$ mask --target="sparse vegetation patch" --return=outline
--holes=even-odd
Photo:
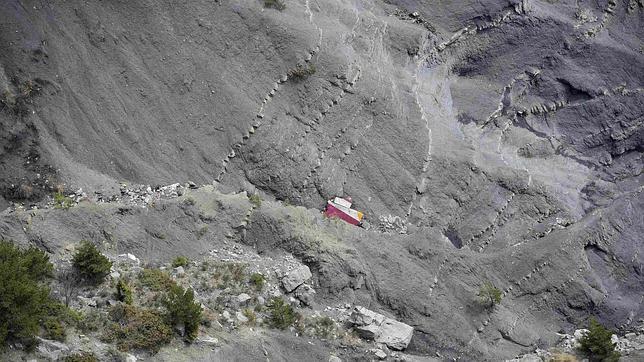
[[[304,64],[299,64],[294,68],[289,71],[288,77],[296,81],[301,81],[307,78],[316,73],[316,66],[310,63],[306,63]]]
[[[270,8],[275,9],[280,11],[285,10],[286,6],[283,0],[263,0],[264,7],[266,8]]]
[[[112,322],[104,335],[104,339],[108,342],[116,343],[119,350],[124,351],[139,349],[147,350],[153,352],[158,352],[161,346],[169,343],[172,337],[172,332],[170,326],[166,324],[162,315],[156,311],[123,304],[112,307],[110,311],[110,317]]]
[[[479,302],[484,306],[488,308],[492,308],[492,307],[500,302],[502,298],[502,291],[489,282],[485,282],[480,288],[478,294]]]

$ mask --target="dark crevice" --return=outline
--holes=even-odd
[[[594,98],[587,92],[572,85],[568,80],[561,78],[556,78],[557,81],[563,85],[566,91],[566,96],[568,103],[576,104],[584,102]]]

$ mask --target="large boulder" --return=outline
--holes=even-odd
[[[290,271],[281,279],[282,285],[285,290],[290,293],[305,282],[309,280],[312,276],[310,269],[306,266],[303,265]]]
[[[312,304],[316,291],[310,286],[306,284],[303,284],[296,288],[294,293],[296,298],[300,300],[303,304],[309,306]]]
[[[356,306],[351,315],[350,320],[358,334],[363,338],[367,339],[371,339],[379,343],[382,343],[393,349],[402,350],[406,348],[410,342],[413,335],[413,327],[362,307]]]

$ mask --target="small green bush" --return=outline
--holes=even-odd
[[[281,11],[285,9],[286,7],[285,3],[281,0],[263,0],[264,6],[266,8],[272,8]]]
[[[46,318],[43,323],[44,335],[45,338],[59,341],[64,342],[66,337],[66,333],[65,329],[60,321],[55,318]]]
[[[189,264],[189,260],[187,257],[183,256],[178,256],[173,260],[172,265],[175,268],[180,266],[185,267]]]
[[[289,304],[287,304],[282,298],[276,297],[271,299],[267,305],[269,315],[268,319],[268,323],[271,327],[280,329],[284,329],[292,325],[298,319],[298,315]]]
[[[62,192],[59,191],[54,194],[54,207],[58,209],[68,209],[74,205],[74,201],[69,197],[65,196]]]
[[[615,350],[615,345],[611,340],[612,332],[599,323],[596,319],[591,318],[587,333],[585,333],[579,341],[579,351],[587,357],[588,357],[590,362],[617,362],[621,356],[619,352]]]
[[[293,69],[288,72],[288,77],[295,80],[295,81],[299,81],[303,80],[316,73],[316,69],[315,65],[308,63],[304,64],[299,64]]]
[[[87,240],[83,240],[73,257],[73,266],[84,280],[93,284],[98,284],[109,274],[112,263],[109,259],[99,252],[95,245]]]
[[[331,338],[334,334],[336,329],[336,325],[334,321],[330,318],[326,316],[321,316],[323,317],[318,317],[313,319],[313,328],[315,335],[321,338]]]
[[[92,352],[80,351],[82,352],[75,353],[64,358],[64,362],[97,362],[99,361],[97,357]]]
[[[183,325],[185,329],[185,336],[188,341],[192,341],[198,336],[198,330],[201,319],[201,315],[202,311],[201,304],[194,300],[194,291],[190,288],[186,290],[177,285],[173,285],[163,303],[168,312],[168,319],[171,325]]]
[[[249,197],[249,201],[257,208],[261,206],[262,200],[259,194],[251,194]]]
[[[252,273],[249,280],[250,282],[254,287],[257,291],[261,291],[263,289],[265,282],[265,278],[263,274],[259,273]]]
[[[489,282],[485,282],[481,287],[478,294],[479,300],[481,304],[489,308],[490,308],[499,303],[500,303],[502,297],[502,293],[500,289],[496,288],[493,284]]]
[[[49,296],[49,289],[43,282],[53,274],[53,266],[45,253],[33,247],[21,250],[11,242],[0,240],[0,349],[10,340],[20,341],[24,344],[33,345],[34,337],[38,332],[40,323],[47,315],[47,308],[52,302]]]
[[[111,323],[103,337],[105,341],[116,344],[119,350],[126,351],[140,349],[146,350],[156,353],[164,345],[170,343],[172,336],[172,331],[169,325],[165,323],[163,316],[156,311],[136,307],[131,305],[121,304],[113,307],[110,311]]]
[[[257,316],[255,312],[251,309],[250,308],[247,308],[243,309],[242,313],[248,320],[247,324],[251,325],[255,325],[256,324]]]
[[[78,329],[84,332],[93,332],[105,329],[109,324],[109,320],[106,314],[93,309],[88,312],[82,315],[77,324]]]
[[[133,300],[133,295],[132,290],[128,283],[123,278],[119,278],[116,285],[116,299],[127,304],[132,304]]]
[[[176,284],[169,274],[159,269],[144,269],[139,276],[139,279],[142,285],[154,291],[166,291],[171,289]]]
[[[245,278],[244,279],[246,269],[246,265],[242,264],[234,263],[229,263],[231,264],[227,264],[228,271],[230,272],[230,275],[234,281],[238,283],[242,282]]]

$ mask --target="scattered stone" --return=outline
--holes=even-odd
[[[51,360],[55,361],[59,359],[62,355],[67,353],[70,349],[68,346],[62,343],[56,341],[40,338],[42,337],[36,337],[38,344],[37,351],[42,355]]]
[[[309,267],[304,265],[290,271],[283,277],[281,281],[284,288],[287,292],[291,292],[308,280],[312,277]]]
[[[197,342],[206,345],[218,345],[219,342],[218,339],[208,335],[204,335],[206,336],[202,336],[197,339]]]
[[[137,361],[137,357],[131,354],[126,354],[125,361],[126,362],[135,362]]]
[[[329,358],[328,362],[342,362],[342,360],[338,357],[334,355],[331,355]]]
[[[240,311],[238,311],[237,310],[236,315],[237,320],[241,322],[242,323],[244,323],[248,322],[248,318]]]
[[[76,297],[83,306],[94,307],[94,308],[97,307],[97,301],[94,299],[81,296]]]
[[[384,360],[386,357],[387,359],[387,354],[383,351],[379,349],[373,349],[372,351],[377,358],[381,360]]]
[[[180,266],[173,269],[173,273],[177,275],[183,275],[185,274],[185,270],[184,270],[183,266]]]
[[[238,295],[237,298],[238,303],[243,304],[247,303],[251,298],[251,296],[245,293],[242,293]]]
[[[126,254],[122,254],[118,255],[119,260],[125,261],[136,264],[136,265],[140,265],[140,261],[135,255],[128,253]]]

